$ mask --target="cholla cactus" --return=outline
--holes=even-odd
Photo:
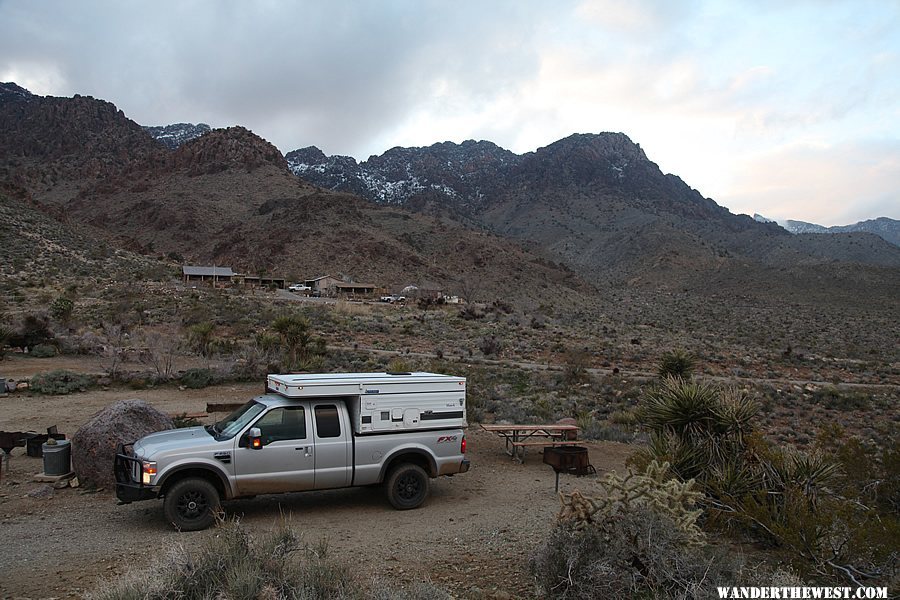
[[[619,514],[631,511],[639,507],[647,508],[669,517],[686,536],[691,544],[700,545],[704,544],[704,536],[696,522],[703,510],[693,508],[702,495],[693,489],[694,481],[681,482],[668,476],[669,464],[652,461],[644,473],[637,474],[631,471],[624,477],[610,472],[601,483],[604,493],[595,497],[585,496],[576,490],[570,494],[559,494],[562,506],[558,516],[559,522],[578,531],[598,524]]]

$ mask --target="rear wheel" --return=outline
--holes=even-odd
[[[386,482],[388,499],[397,510],[406,510],[415,508],[421,505],[427,497],[429,490],[429,478],[424,469],[417,465],[408,463],[403,463],[392,470]]]
[[[176,483],[166,492],[164,502],[164,512],[167,520],[173,524],[177,529],[184,531],[195,531],[205,529],[214,523],[221,506],[219,494],[214,485],[205,479],[197,478],[186,478]]]

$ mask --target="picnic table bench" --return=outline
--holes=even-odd
[[[575,439],[580,428],[576,425],[564,424],[516,425],[487,425],[481,424],[482,429],[489,432],[494,433],[504,438],[507,453],[515,460],[524,463],[525,452],[528,447],[549,447],[573,445],[580,443]]]

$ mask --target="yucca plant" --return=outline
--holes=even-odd
[[[278,317],[271,324],[272,329],[280,336],[285,355],[284,359],[285,365],[288,369],[303,369],[315,363],[314,359],[325,354],[326,350],[324,340],[313,335],[308,318],[296,314]]]
[[[211,322],[207,321],[191,325],[188,329],[188,340],[197,353],[205,357],[209,356],[212,346],[216,324]]]
[[[658,370],[659,376],[663,379],[671,377],[680,378],[684,380],[690,379],[693,373],[695,362],[694,358],[688,351],[681,349],[674,349],[665,353],[662,358]]]
[[[746,437],[753,432],[753,419],[758,411],[755,402],[735,391],[722,392],[711,386],[670,376],[647,394],[637,412],[639,421],[651,431],[649,448],[637,457],[638,464],[654,459],[668,462],[673,473],[683,480],[696,479],[705,493],[717,497],[745,487],[759,478],[751,477],[750,466],[744,464],[747,459]],[[727,476],[726,482],[718,482],[718,476]]]
[[[771,459],[762,461],[763,474],[767,488],[776,494],[783,494],[790,489],[794,489],[801,493],[809,503],[811,508],[815,508],[821,495],[830,492],[834,485],[838,483],[842,474],[839,464],[826,458],[818,453],[804,453],[788,450],[783,450],[774,454]]]
[[[648,393],[638,413],[642,423],[654,432],[670,432],[682,438],[697,434],[706,434],[722,427],[717,427],[717,421],[721,421],[721,417],[716,411],[718,399],[716,390],[712,387],[670,376],[665,378],[662,384]]]

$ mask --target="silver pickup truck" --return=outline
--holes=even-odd
[[[353,373],[314,375],[269,375],[266,394],[256,397],[224,419],[212,425],[157,432],[119,448],[115,459],[116,493],[121,503],[162,497],[165,516],[179,530],[201,530],[213,524],[224,500],[266,494],[385,484],[388,500],[398,510],[420,507],[428,495],[430,478],[466,472],[470,467],[465,455],[465,379],[428,373]]]

